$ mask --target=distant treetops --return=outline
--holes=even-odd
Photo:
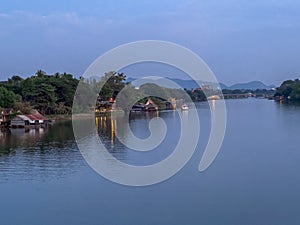
[[[276,99],[280,100],[291,101],[300,101],[300,83],[299,79],[294,79],[296,80],[288,80],[283,82],[279,88],[277,88],[275,95]]]
[[[47,74],[43,70],[38,70],[35,75],[24,79],[19,76],[13,76],[6,81],[0,82],[0,108],[12,108],[20,111],[24,113],[29,112],[34,108],[43,114],[70,114],[72,111],[74,97],[77,87],[84,89],[82,99],[83,103],[88,103],[92,96],[98,96],[98,101],[115,99],[119,92],[126,86],[128,90],[124,99],[120,99],[121,106],[126,107],[126,102],[139,101],[144,97],[154,92],[178,99],[188,100],[183,98],[186,92],[192,101],[205,101],[206,97],[201,89],[193,90],[183,90],[161,87],[154,84],[145,84],[137,89],[129,83],[126,83],[126,77],[123,73],[111,72],[106,73],[102,79],[98,80],[86,80],[83,78],[77,79],[70,74],[66,73],[56,73],[52,75]],[[293,101],[300,101],[300,81],[297,79],[284,81],[276,91],[275,96],[277,99]],[[81,104],[73,106],[80,111]],[[84,85],[78,86],[80,79]],[[82,108],[94,107],[90,104]]]
[[[13,108],[26,113],[32,109],[36,109],[44,114],[67,113],[71,113],[71,109],[73,101],[74,94],[79,81],[70,74],[64,73],[63,74],[57,73],[53,75],[47,75],[43,70],[38,70],[36,74],[23,80],[20,76],[13,76],[6,81],[0,82],[0,108]]]
[[[0,108],[12,108],[23,113],[30,112],[33,108],[44,114],[69,114],[74,110],[80,112],[84,112],[94,107],[92,102],[93,96],[98,96],[98,101],[115,100],[120,91],[126,86],[126,93],[119,98],[119,107],[126,108],[129,102],[137,102],[147,100],[146,96],[153,94],[153,101],[158,103],[162,100],[154,97],[161,95],[178,99],[182,99],[186,96],[186,92],[182,90],[162,87],[154,84],[145,84],[137,88],[126,82],[126,77],[123,73],[113,72],[105,73],[103,77],[99,80],[95,79],[87,79],[83,78],[77,79],[70,74],[64,73],[57,73],[50,75],[39,69],[34,76],[24,79],[19,76],[13,76],[6,81],[0,82]],[[192,100],[197,101],[206,100],[203,91],[186,91]],[[80,104],[73,105],[74,96],[78,87],[80,95],[75,98],[79,100]]]

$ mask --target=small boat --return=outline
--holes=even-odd
[[[189,108],[187,104],[183,104],[181,107],[182,112],[183,111],[187,111]]]

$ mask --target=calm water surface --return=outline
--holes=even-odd
[[[22,129],[1,130],[0,135],[0,225],[80,225],[84,224],[91,225],[101,224],[110,225],[140,225],[145,224],[167,225],[198,224],[211,225],[265,225],[300,224],[300,209],[300,151],[299,144],[300,122],[300,107],[281,105],[272,101],[255,99],[226,101],[228,121],[225,139],[220,153],[210,168],[201,174],[197,169],[209,134],[210,122],[210,113],[207,103],[201,103],[197,105],[201,123],[201,137],[193,158],[179,173],[165,182],[152,186],[135,188],[122,186],[109,182],[94,172],[83,159],[73,139],[71,122],[59,123],[46,130],[34,130],[26,131]],[[114,125],[122,126],[122,119],[99,118],[98,124],[100,137],[114,157],[122,161],[136,165],[146,165],[162,160],[171,153],[179,137],[180,126],[177,112],[165,112],[160,114],[167,124],[168,132],[166,139],[156,150],[145,153],[138,153],[124,147],[114,136],[111,130]],[[150,116],[131,117],[130,126],[134,133],[144,139],[150,134],[147,128]]]

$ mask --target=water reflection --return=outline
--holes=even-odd
[[[10,147],[10,154],[1,154],[0,161],[1,224],[85,224],[88,217],[90,224],[137,224],[176,225],[187,224],[191,225],[206,224],[270,224],[274,225],[291,224],[300,224],[299,210],[300,198],[299,192],[300,186],[300,154],[299,147],[300,109],[294,106],[277,104],[272,101],[257,99],[244,99],[242,100],[226,100],[228,119],[227,132],[221,152],[213,165],[204,173],[199,173],[197,169],[210,132],[210,110],[207,102],[197,104],[201,123],[201,139],[198,150],[184,169],[171,179],[158,185],[142,188],[132,188],[116,185],[101,178],[89,168],[81,167],[82,161],[74,143],[70,124],[57,124],[31,143],[26,143],[31,146],[29,150],[9,131],[0,132],[1,149],[6,142]],[[178,112],[160,112],[160,117],[164,119],[168,127],[168,142],[163,143],[159,150],[141,154],[154,154],[153,159],[158,160],[165,156],[179,137],[178,130]],[[107,144],[117,151],[118,141],[109,127],[122,128],[122,118],[104,118],[99,118],[97,128],[102,139],[107,139]],[[145,137],[150,134],[147,128],[149,120],[144,114],[130,119],[130,126],[137,136]],[[120,150],[120,156],[132,158],[132,152],[123,146]],[[17,179],[26,179],[26,182],[15,184]],[[24,134],[23,143],[28,139],[29,134]],[[64,177],[57,182],[50,180]],[[122,136],[126,137],[126,129]],[[44,182],[47,178],[51,182]],[[114,140],[113,146],[110,140]]]
[[[24,146],[29,147],[35,145],[36,142],[40,141],[47,131],[48,130],[44,130],[44,128],[31,129],[10,129],[6,128],[8,129],[1,129],[0,134],[1,139],[0,140],[0,155],[3,154],[8,154],[20,146]]]
[[[277,107],[277,108],[281,108],[285,110],[299,110],[300,108],[300,103],[298,102],[288,102],[278,101],[280,102],[275,102],[275,103]]]
[[[95,122],[99,137],[107,150],[112,154],[112,156],[121,161],[133,165],[146,165],[158,162],[168,157],[175,147],[180,134],[180,119],[177,111],[167,111],[165,112],[161,112],[133,113],[120,115],[98,116]],[[130,133],[132,133],[136,138],[144,140],[150,137],[151,133],[149,127],[150,120],[157,117],[162,118],[165,122],[167,131],[167,135],[157,147],[155,142],[153,145],[153,150],[145,152],[136,151],[127,146],[136,146],[136,145]],[[153,133],[159,133],[154,129],[161,129],[161,127],[154,127]],[[126,145],[122,144],[126,142]]]
[[[143,120],[149,122],[151,119],[159,116],[159,112],[145,112],[147,113],[141,112],[143,113],[139,112],[137,113],[133,113],[122,115],[124,114],[118,115],[105,115],[97,116],[95,119],[96,126],[99,136],[104,143],[109,149],[113,149],[116,147],[120,147],[123,145],[118,141],[118,138],[122,139],[127,139],[126,135],[128,134],[128,129],[127,125],[129,121],[129,126],[135,122],[135,121],[139,121]],[[144,138],[150,134],[148,133],[147,132],[148,128],[147,126],[145,130],[146,136],[144,135],[143,134]],[[116,131],[118,131],[118,137],[116,137]],[[139,136],[138,132],[136,135]]]
[[[56,179],[70,173],[77,171],[84,163],[74,140],[72,127],[70,121],[57,123],[52,126],[47,128],[29,129],[2,129],[0,132],[0,182],[9,177],[19,179],[47,179],[51,178]]]
[[[72,127],[70,121],[62,122],[46,128],[26,129],[22,128],[14,129],[8,129],[8,128],[0,130],[0,155],[14,150],[20,147],[25,147],[28,149],[38,146],[51,144],[58,148],[63,148],[68,141],[73,141],[74,139]]]

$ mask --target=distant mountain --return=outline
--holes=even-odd
[[[266,85],[260,81],[255,81],[244,83],[240,83],[229,86],[226,85],[222,83],[217,84],[217,83],[206,82],[204,81],[199,81],[197,82],[193,80],[185,80],[174,78],[166,78],[167,80],[171,80],[171,82],[169,82],[161,78],[153,79],[145,79],[137,80],[137,78],[127,78],[126,82],[130,82],[135,86],[139,86],[145,83],[155,81],[158,85],[173,88],[177,88],[176,85],[173,85],[172,82],[176,83],[179,86],[184,89],[184,88],[188,89],[199,88],[199,87],[198,82],[199,83],[202,85],[210,85],[215,88],[219,87],[218,86],[218,84],[221,89],[228,89],[232,90],[237,89],[245,89],[249,90],[264,89],[268,89],[275,88],[275,86],[273,85]]]
[[[184,80],[173,78],[167,78],[170,79],[176,83],[183,88],[190,89],[197,88],[199,87],[199,83],[202,85],[210,85],[214,87],[215,88],[219,87],[218,86],[222,89],[228,88],[225,84],[221,83],[214,83],[202,81],[197,81],[199,82],[197,84],[196,81],[192,80]]]
[[[127,78],[126,80],[127,82],[131,82],[134,86],[139,86],[145,83],[150,82],[154,82],[155,80],[155,83],[161,86],[172,88],[176,88],[179,86],[183,89],[188,89],[199,88],[199,84],[202,85],[210,85],[217,89],[218,85],[217,83],[206,82],[204,81],[198,81],[198,84],[196,81],[192,80],[185,80],[174,78],[168,78],[164,79],[160,78],[156,79],[146,79],[136,80],[139,78]],[[223,89],[228,88],[227,86],[221,83],[219,83],[220,88]],[[173,82],[176,84],[175,85],[171,83]],[[169,82],[165,80],[171,80]]]
[[[264,84],[263,82],[259,81],[251,81],[253,82],[241,83],[235,84],[229,87],[229,89],[233,90],[236,89],[252,90],[261,89],[271,89],[276,87],[273,85],[269,85],[269,86]]]

